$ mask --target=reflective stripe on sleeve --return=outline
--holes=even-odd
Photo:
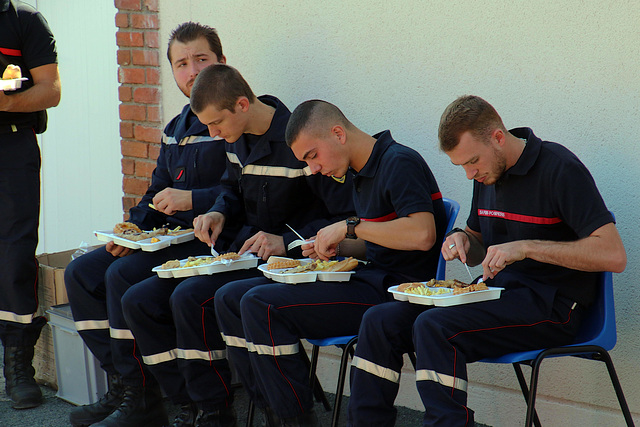
[[[245,339],[243,338],[232,336],[226,336],[225,334],[221,333],[222,338],[225,342],[227,346],[238,347],[243,348],[247,348],[247,344]]]
[[[181,359],[190,360],[203,360],[207,361],[216,360],[221,360],[226,358],[226,350],[222,350],[204,351],[193,349],[182,349],[178,348],[177,351],[177,357]]]
[[[74,323],[78,331],[93,330],[105,329],[109,329],[109,320],[86,320],[84,321],[75,321]]]
[[[227,158],[232,163],[238,165],[242,168],[242,175],[252,175],[265,176],[289,178],[298,178],[298,177],[311,175],[310,167],[307,166],[301,169],[276,166],[260,165],[254,165],[250,164],[246,166],[242,165],[239,159],[235,153],[227,152]]]
[[[371,374],[395,383],[398,383],[400,379],[400,373],[384,367],[357,356],[353,357],[352,366]]]
[[[466,380],[460,378],[456,378],[449,375],[438,373],[432,370],[426,370],[422,369],[416,371],[416,381],[433,381],[438,383],[444,386],[457,389],[465,392],[467,391],[468,383]]]

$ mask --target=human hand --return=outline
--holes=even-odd
[[[225,218],[223,214],[219,212],[208,212],[210,213],[202,214],[195,218],[193,223],[194,227],[194,235],[200,240],[210,246],[214,246],[215,242],[222,231],[225,222]]]
[[[315,236],[311,238],[310,237],[310,241],[301,245],[302,253],[303,257],[314,259],[318,259],[318,255],[315,250],[314,245],[315,247],[315,243],[312,241],[317,237]]]
[[[115,257],[123,257],[129,255],[134,251],[133,249],[118,245],[112,241],[111,241],[106,244],[105,248],[108,253]]]
[[[189,190],[182,190],[168,187],[162,190],[155,195],[152,200],[154,207],[159,211],[167,215],[173,215],[179,211],[187,211],[193,209],[192,198],[192,192]]]
[[[323,260],[327,260],[337,254],[336,248],[341,241],[345,239],[346,229],[346,225],[344,221],[340,221],[325,227],[318,231],[314,245],[314,249],[317,254],[319,259]]]
[[[260,231],[246,241],[238,253],[241,255],[246,251],[254,253],[259,257],[266,261],[271,256],[286,256],[286,250],[283,237],[281,236],[271,234]]]
[[[483,279],[491,278],[492,279],[502,270],[508,265],[526,258],[525,241],[513,241],[497,245],[490,246],[482,263],[483,271]]]
[[[466,232],[459,231],[448,236],[444,241],[441,250],[443,257],[446,261],[450,261],[454,259],[459,258],[461,262],[467,264],[467,253],[470,248],[470,242]]]

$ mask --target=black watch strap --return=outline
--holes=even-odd
[[[454,228],[446,234],[445,237],[446,238],[453,234],[460,232],[461,232],[469,236],[467,232],[464,230],[460,228]]]
[[[355,232],[355,227],[360,223],[361,219],[358,217],[353,216],[355,217],[350,217],[346,219],[347,228],[347,232],[345,235],[346,238],[351,239],[357,239],[357,236]]]

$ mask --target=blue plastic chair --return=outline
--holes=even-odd
[[[310,372],[310,378],[311,386],[315,388],[317,362],[319,354],[319,348],[334,345],[341,348],[342,352],[332,418],[332,427],[337,427],[340,412],[342,396],[346,379],[346,374],[349,357],[353,358],[354,348],[358,339],[358,335],[352,335],[348,336],[332,337],[320,339],[306,339],[312,346],[312,352]],[[446,212],[447,224],[445,233],[448,233],[453,227],[460,209],[459,203],[451,199],[443,198]],[[440,255],[437,267],[436,280],[444,280],[446,271],[446,260]],[[412,362],[415,367],[415,359],[412,358]]]
[[[538,427],[542,426],[535,410],[535,401],[540,367],[543,360],[549,357],[574,356],[604,362],[606,366],[626,422],[629,427],[634,425],[632,418],[611,358],[608,352],[616,345],[616,327],[612,272],[603,272],[600,276],[597,299],[585,314],[584,320],[573,344],[566,346],[537,350],[511,353],[500,357],[483,359],[479,362],[488,363],[512,363],[524,397],[527,404],[527,409],[525,426],[530,427],[532,422]],[[521,365],[529,365],[532,369],[529,389],[522,371]]]

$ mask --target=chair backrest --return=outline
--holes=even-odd
[[[616,332],[615,313],[615,308],[613,290],[613,281],[611,272],[603,272],[599,274],[598,286],[596,299],[592,305],[586,312],[580,329],[573,344],[576,345],[598,345],[609,351],[615,346],[617,338]]]
[[[457,218],[460,208],[459,203],[453,200],[447,198],[443,198],[447,220],[447,224],[445,233],[448,233],[453,227]],[[446,262],[442,256],[442,254],[440,254],[438,262],[436,276],[436,280],[445,280],[446,266]]]

